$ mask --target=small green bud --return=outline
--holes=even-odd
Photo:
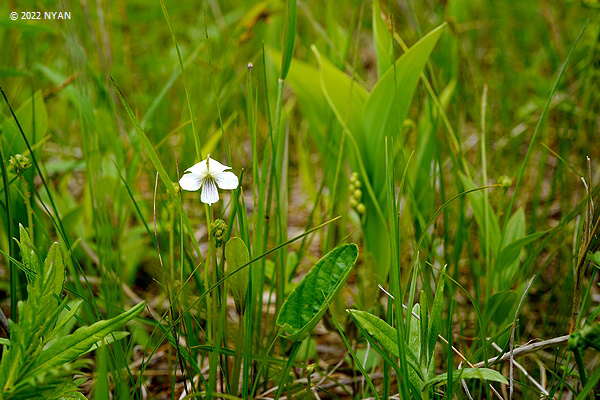
[[[361,182],[360,180],[356,180],[354,183],[354,185],[356,188],[360,188],[361,186]]]
[[[403,129],[412,131],[416,126],[415,122],[410,119],[405,119],[403,123]]]
[[[218,246],[220,246],[223,240],[224,234],[226,227],[226,225],[224,221],[220,219],[216,219],[211,223],[210,228],[210,233],[215,239],[217,247]]]
[[[348,186],[348,189],[350,193],[353,193],[355,189],[355,182],[351,182]]]
[[[509,177],[504,175],[500,177],[498,182],[502,187],[506,189],[512,186],[512,179]]]
[[[354,197],[350,197],[348,202],[350,207],[354,209],[358,204],[358,202]]]
[[[28,158],[20,154],[16,154],[15,156],[11,156],[9,160],[9,162],[11,165],[14,171],[17,175],[19,175],[24,171],[30,167],[31,165],[29,162]]]
[[[359,189],[355,189],[353,193],[353,197],[358,201],[360,201],[362,197],[362,191]]]
[[[356,207],[356,210],[358,214],[363,215],[366,213],[366,208],[364,204],[363,203],[359,203]]]
[[[358,177],[358,172],[353,172],[350,179],[352,180],[350,181],[357,181],[359,176]]]

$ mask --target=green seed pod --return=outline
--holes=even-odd
[[[359,189],[355,189],[353,193],[353,197],[358,201],[360,201],[362,197],[362,191]]]
[[[358,172],[353,172],[350,179],[352,180],[350,181],[357,181],[359,176],[358,177]]]
[[[360,188],[361,186],[361,182],[360,180],[356,180],[354,183],[354,185],[356,188]]]
[[[350,197],[348,203],[350,207],[354,209],[358,204],[358,202],[354,197]]]
[[[366,213],[366,208],[364,204],[363,203],[359,203],[356,207],[356,210],[358,214],[363,215]]]
[[[355,186],[355,182],[351,182],[348,186],[348,191],[351,193],[353,193],[356,187]]]

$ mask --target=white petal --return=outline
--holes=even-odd
[[[179,182],[182,189],[189,191],[196,191],[201,188],[202,183],[202,179],[199,175],[192,173],[188,173],[183,175]]]
[[[203,181],[201,196],[201,201],[207,204],[211,205],[219,200],[219,196],[215,182],[211,179],[207,179]]]
[[[197,175],[202,179],[206,176],[208,171],[207,168],[207,164],[206,160],[204,160],[200,162],[187,169],[186,172],[190,172]]]
[[[232,190],[237,188],[239,183],[238,177],[232,172],[223,172],[214,176],[214,178],[219,188],[223,189]]]
[[[231,169],[231,167],[226,166],[213,159],[209,157],[208,155],[207,160],[209,159],[208,166],[208,172],[213,176],[217,175],[228,169]]]

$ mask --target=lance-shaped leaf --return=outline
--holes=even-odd
[[[287,76],[292,60],[296,33],[296,0],[288,0],[286,10],[286,25],[284,39],[283,53],[280,79],[285,80]]]
[[[441,330],[442,324],[444,296],[445,270],[445,266],[441,272],[438,283],[433,304],[431,318],[431,322],[429,330],[428,359],[430,365],[433,361],[434,350],[437,342],[438,336]]]
[[[384,349],[396,357],[399,357],[399,353],[397,341],[397,333],[396,329],[380,318],[372,314],[365,311],[351,309],[347,310],[356,322],[361,327],[370,335],[378,341]],[[407,354],[410,362],[417,363],[417,358],[414,352],[406,345]]]
[[[508,384],[508,382],[505,377],[495,370],[486,368],[464,368],[453,372],[452,377],[453,383],[454,383],[462,379],[478,379],[499,382],[499,383]],[[425,387],[432,385],[446,383],[448,379],[447,377],[447,373],[443,373],[428,381],[425,385]]]
[[[326,99],[341,125],[346,127],[353,136],[361,150],[366,144],[366,139],[364,133],[362,121],[362,111],[368,97],[368,92],[357,82],[338,68],[325,57],[321,55],[314,45],[311,48],[315,55],[318,61],[320,69],[321,87]]]
[[[145,302],[141,302],[129,310],[111,319],[99,321],[90,326],[81,327],[72,334],[61,338],[49,348],[43,350],[27,373],[27,376],[32,376],[41,371],[60,366],[72,361],[81,355],[86,353],[92,346],[119,327],[135,317],[145,308]]]
[[[379,0],[374,0],[373,3],[372,16],[373,34],[373,38],[376,56],[378,77],[380,77],[388,70],[391,65],[392,59],[392,48],[393,44],[391,35],[386,26],[382,18]]]
[[[243,265],[247,265],[250,260],[249,257],[249,252],[247,247],[243,240],[237,237],[232,237],[227,243],[225,247],[225,253],[227,273],[230,273],[236,270]],[[237,311],[241,314],[243,314],[245,309],[246,295],[248,280],[249,268],[244,268],[230,277],[229,280],[231,290],[235,303]]]
[[[326,311],[335,296],[344,285],[358,256],[358,247],[354,244],[346,244],[336,248],[319,260],[302,280],[285,301],[277,318],[277,325],[282,327],[281,335],[296,341],[302,341],[311,331]]]
[[[384,157],[384,136],[390,136],[397,137],[402,131],[402,127],[422,72],[445,26],[445,23],[429,33],[397,59],[394,66],[390,67],[378,81],[369,95],[364,108],[364,130],[367,138],[365,151],[366,153],[365,164],[372,165],[373,186],[378,196],[385,183],[385,163],[381,162]]]
[[[382,352],[388,352],[397,358],[399,355],[399,351],[397,330],[378,317],[367,312],[352,309],[348,311],[365,337],[384,358],[388,359],[387,355]],[[408,364],[411,368],[408,371],[408,375],[410,384],[413,389],[413,394],[418,393],[418,388],[420,388],[424,378],[419,366],[418,358],[410,347],[420,352],[418,344],[416,346],[405,345],[404,348],[406,352]],[[415,323],[412,326],[416,333],[417,341],[418,335],[419,325]],[[376,345],[373,340],[377,341],[383,349]]]

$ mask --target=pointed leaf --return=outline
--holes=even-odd
[[[285,301],[277,318],[276,324],[282,328],[281,335],[296,341],[302,341],[311,331],[325,312],[334,297],[344,285],[358,256],[358,247],[354,244],[346,244],[336,248],[321,258],[302,280]]]
[[[247,247],[243,240],[237,237],[232,237],[227,243],[225,247],[226,273],[229,273],[236,270],[250,261],[248,248]],[[235,302],[236,308],[240,314],[243,314],[245,308],[247,285],[248,287],[248,280],[249,268],[243,268],[243,269],[230,277],[229,280],[231,291]]]
[[[40,263],[35,252],[35,248],[26,229],[23,225],[19,224],[20,235],[20,239],[18,242],[21,252],[23,263],[26,268],[28,278],[30,278],[30,281],[35,281],[35,274],[39,273],[41,269]]]
[[[397,358],[399,357],[399,348],[397,342],[397,330],[388,324],[383,320],[374,315],[364,311],[350,309],[348,311],[363,333],[369,342],[373,344],[373,340],[376,340],[384,350],[390,353]],[[410,347],[415,348],[414,346],[404,346],[407,356],[406,358],[410,368],[408,372],[411,385],[415,388],[420,388],[423,378],[419,365],[418,358]],[[380,354],[387,359],[387,354]],[[418,344],[415,349],[419,351]],[[374,348],[379,350],[378,346],[374,346]],[[414,324],[417,328],[418,331],[418,324]]]
[[[504,240],[501,247],[505,247],[505,245],[523,237],[524,237],[526,229],[525,212],[521,206],[510,218],[507,223],[505,228],[504,236]]]
[[[141,302],[129,310],[111,319],[99,321],[90,326],[81,327],[72,334],[61,338],[53,345],[47,349],[44,349],[27,372],[27,376],[33,376],[40,371],[60,366],[73,360],[85,353],[96,343],[125,323],[138,315],[145,308],[145,302]]]
[[[296,0],[287,0],[286,17],[283,52],[281,72],[280,79],[285,80],[287,76],[293,56],[296,32]]]
[[[398,136],[402,131],[402,127],[423,69],[445,26],[444,23],[425,36],[405,53],[395,61],[395,67],[390,67],[384,75],[380,78],[367,99],[364,110],[364,129],[368,139],[366,143],[366,164],[379,165],[378,170],[383,170],[384,164],[378,161],[384,159],[384,136]],[[376,192],[385,184],[382,177],[380,183],[372,182]]]
[[[326,99],[340,123],[348,129],[355,139],[362,150],[366,144],[362,122],[363,109],[367,100],[368,93],[361,85],[339,69],[326,58],[319,53],[315,46],[311,47],[317,58],[320,68],[321,87]]]
[[[508,381],[498,372],[492,369],[484,368],[463,368],[465,369],[460,369],[453,372],[452,377],[453,383],[457,382],[462,379],[478,379],[499,382],[499,383],[508,384]],[[446,383],[447,381],[447,373],[443,373],[430,380],[426,383],[425,387],[432,385]]]
[[[444,267],[440,273],[432,309],[428,348],[428,366],[433,362],[433,357],[435,346],[437,342],[438,336],[441,330],[443,313],[444,297],[445,269]]]
[[[390,67],[392,63],[392,44],[391,34],[388,30],[382,18],[379,0],[374,0],[373,3],[372,17],[373,33],[373,38],[376,56],[378,77],[381,77]]]
[[[535,241],[547,233],[547,231],[535,233],[522,237],[511,242],[503,248],[498,257],[498,260],[495,267],[496,271],[502,272],[503,271],[516,261],[518,261],[520,255],[523,248],[528,245]]]

